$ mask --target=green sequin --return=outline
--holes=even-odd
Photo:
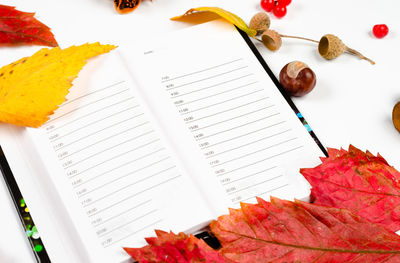
[[[36,245],[34,248],[35,251],[38,252],[42,251],[43,250],[43,246],[39,245]]]

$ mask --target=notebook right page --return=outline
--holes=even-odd
[[[140,84],[142,90],[169,136],[175,144],[177,151],[210,199],[225,200],[218,203],[219,208],[226,206],[235,207],[241,202],[253,202],[256,195],[267,199],[270,195],[288,199],[307,198],[310,188],[299,173],[299,168],[317,165],[324,154],[307,131],[240,34],[233,26],[221,21],[215,21],[182,30],[154,41],[147,42],[135,53],[123,48],[123,53],[129,67]]]

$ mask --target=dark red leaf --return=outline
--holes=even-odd
[[[217,221],[212,222],[210,226],[212,231],[220,241],[222,245],[221,254],[230,259],[237,262],[316,262],[320,263],[325,262],[357,262],[364,263],[369,262],[379,263],[400,262],[400,237],[379,225],[371,223],[347,210],[320,206],[299,201],[293,202],[272,198],[270,203],[258,198],[258,204],[241,204],[241,209],[230,210],[230,214],[219,217]]]
[[[329,158],[322,158],[322,164],[314,168],[304,169],[300,171],[312,186],[311,192],[314,203],[317,204],[342,208],[346,208],[366,219],[372,222],[380,224],[393,232],[400,229],[400,173],[386,162],[386,160],[379,155],[375,157],[369,152],[365,153],[351,145],[348,151],[344,150],[328,149]]]
[[[4,5],[0,5],[0,45],[10,45],[27,44],[42,45],[54,47],[58,45],[53,35],[48,27],[34,18],[34,13],[30,13],[22,12],[17,10],[13,7]]]
[[[206,262],[215,263],[229,263],[231,261],[223,257],[219,252],[212,249],[202,240],[197,238],[192,235],[188,236],[182,232],[177,235],[171,232],[169,233],[162,231],[156,230],[157,237],[150,238],[146,238],[146,240],[149,245],[141,248],[124,248],[124,250],[136,260],[142,263],[164,262],[173,263],[171,262],[188,263]]]

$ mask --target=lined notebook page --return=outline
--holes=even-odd
[[[220,187],[209,191],[219,191],[219,195],[212,198],[225,200],[225,206],[238,206],[240,201],[253,202],[256,196],[267,198],[271,195],[289,199],[306,197],[309,192],[308,186],[297,172],[299,168],[317,164],[322,153],[287,103],[243,39],[233,26],[221,21],[216,21],[182,30],[171,36],[167,36],[161,41],[147,42],[135,56],[130,56],[128,52],[124,53],[133,72],[137,72],[135,77],[141,80],[141,86],[146,87],[147,95],[152,105],[158,105],[158,116],[167,122],[165,126],[178,147],[183,159],[194,167],[192,172],[203,185],[204,190],[217,183]],[[139,64],[144,65],[138,69]]]
[[[144,245],[144,237],[154,235],[153,229],[182,231],[212,219],[209,210],[191,181],[174,156],[166,141],[157,129],[157,125],[133,84],[119,62],[119,57],[114,54],[108,54],[88,65],[69,95],[68,99],[43,127],[38,130],[33,129],[29,131],[43,160],[49,168],[48,171],[70,212],[85,243],[89,246],[88,251],[95,251],[95,260],[102,260],[102,250],[107,252],[115,262],[128,256],[120,247]]]
[[[239,57],[220,64],[209,63],[206,67],[194,72],[186,72],[182,75],[176,76],[172,75],[161,82],[184,122],[212,171],[221,183],[232,202],[236,203],[247,200],[255,195],[260,196],[288,186],[287,179],[274,162],[274,158],[298,151],[304,146],[295,134],[275,103],[261,85],[244,58]]]

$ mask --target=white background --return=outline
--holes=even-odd
[[[292,0],[292,4],[288,7],[288,14],[282,19],[275,19],[271,13],[272,28],[282,34],[302,36],[319,40],[322,35],[329,33],[337,35],[350,47],[356,49],[377,63],[373,66],[368,62],[346,54],[333,61],[326,61],[318,55],[316,44],[292,39],[284,39],[281,50],[273,53],[262,46],[257,46],[274,73],[278,75],[281,68],[290,61],[299,60],[308,64],[317,75],[317,85],[311,93],[294,101],[321,141],[326,147],[345,148],[352,144],[360,149],[382,154],[390,164],[400,170],[400,134],[394,129],[391,119],[391,112],[396,102],[400,100],[399,68],[400,54],[400,20],[398,16],[400,9],[400,2],[396,0],[362,0],[344,1]],[[61,47],[99,41],[104,44],[129,45],[134,49],[134,42],[147,37],[189,26],[183,23],[170,21],[170,17],[181,14],[192,7],[205,6],[219,6],[235,13],[248,22],[253,14],[261,10],[258,0],[162,0],[144,1],[133,13],[122,15],[117,14],[112,0],[3,0],[0,4],[16,6],[21,11],[36,12],[36,18],[50,27]],[[0,246],[0,262],[34,262],[32,255],[4,181],[0,179],[0,227],[1,231]],[[0,66],[6,65],[24,56],[29,56],[42,47],[0,47]],[[374,24],[386,23],[390,29],[389,35],[383,39],[377,39],[372,36],[371,30]]]

